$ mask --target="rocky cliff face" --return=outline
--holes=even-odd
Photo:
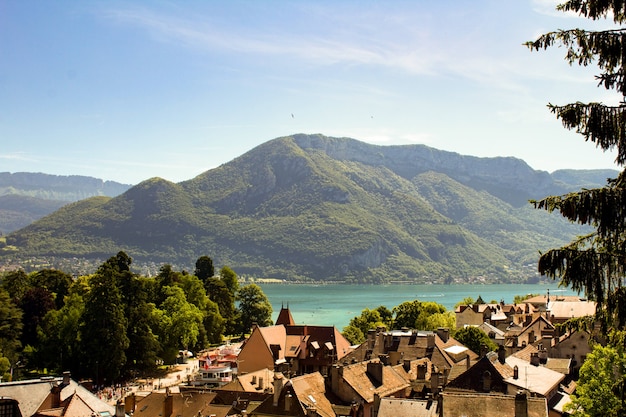
[[[529,199],[538,199],[548,195],[565,193],[567,189],[562,183],[556,182],[548,172],[534,170],[522,160],[511,157],[481,158],[461,155],[457,153],[438,150],[422,145],[386,146],[371,145],[351,139],[326,138],[320,135],[294,135],[295,142],[304,149],[312,149],[321,150],[333,158],[359,162],[370,165],[382,165],[399,175],[409,180],[422,173],[432,171],[443,173],[463,184],[479,189],[483,189],[517,207],[527,203]]]

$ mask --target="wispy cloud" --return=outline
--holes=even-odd
[[[197,18],[181,18],[169,16],[144,8],[109,10],[102,14],[106,18],[124,24],[140,27],[148,31],[157,39],[207,51],[217,50],[241,54],[252,54],[288,57],[320,65],[344,64],[349,65],[374,65],[398,68],[415,73],[432,73],[434,69],[441,66],[442,55],[438,53],[431,40],[424,36],[420,37],[413,31],[405,32],[402,42],[384,36],[386,29],[372,24],[368,33],[361,34],[357,39],[352,39],[344,33],[333,29],[323,30],[324,35],[309,35],[291,32],[287,33],[276,27],[266,30],[246,28],[222,27],[208,19],[200,22]]]
[[[16,152],[14,153],[10,153],[0,154],[0,159],[6,160],[17,161],[33,162],[37,161],[37,159],[27,155],[28,154],[20,152]]]

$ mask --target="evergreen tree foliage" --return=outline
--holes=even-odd
[[[39,330],[39,341],[37,357],[35,361],[37,365],[60,373],[69,369],[73,375],[81,375],[81,370],[79,366],[81,361],[81,356],[79,330],[84,308],[84,300],[82,295],[81,283],[77,282],[70,287],[69,293],[66,297],[62,308],[58,310],[52,310],[47,313]]]
[[[117,276],[120,271],[118,263],[107,261],[99,268],[97,273],[89,279],[90,290],[85,299],[85,304],[80,325],[80,332],[81,352],[83,364],[83,375],[94,377],[98,383],[103,382],[113,383],[120,375],[121,371],[127,360],[125,352],[129,345],[127,334],[128,323],[124,313],[121,295],[116,284]]]
[[[214,276],[214,267],[212,259],[208,256],[205,255],[198,258],[196,262],[195,267],[194,275],[197,276],[204,284],[210,278]]]
[[[236,294],[231,293],[231,292],[225,283],[220,279],[212,277],[208,279],[205,284],[205,287],[210,300],[217,304],[219,313],[224,321],[225,330],[226,334],[234,334],[237,330],[237,311],[235,305]]]
[[[594,230],[589,234],[578,238],[566,246],[548,251],[541,255],[538,265],[539,272],[555,279],[560,279],[560,284],[581,292],[597,303],[597,315],[607,327],[626,328],[626,290],[624,279],[626,274],[626,173],[623,169],[617,178],[607,180],[606,186],[594,189],[585,189],[564,195],[547,197],[541,200],[532,202],[536,208],[559,212],[570,221],[592,226]],[[549,108],[567,129],[574,130],[603,151],[616,150],[616,163],[622,167],[626,162],[626,33],[626,28],[621,27],[626,21],[626,0],[571,0],[558,5],[557,9],[564,12],[574,12],[592,20],[611,19],[616,27],[607,30],[595,31],[580,29],[560,30],[547,33],[526,44],[532,50],[546,49],[553,46],[562,46],[566,50],[565,61],[582,66],[596,64],[600,72],[596,76],[599,86],[616,93],[620,103],[613,105],[607,105],[600,102],[579,102],[561,105],[548,104]]]
[[[9,297],[9,293],[0,287],[0,361],[7,363],[16,363],[18,351],[21,345],[19,340],[22,328],[22,312]],[[3,378],[4,381],[8,380]]]

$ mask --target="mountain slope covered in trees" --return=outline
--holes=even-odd
[[[296,135],[270,140],[234,160],[191,179],[177,184],[158,178],[147,180],[114,198],[98,197],[74,203],[6,237],[1,253],[4,263],[15,263],[32,257],[105,259],[121,249],[134,258],[136,264],[167,262],[189,269],[199,256],[209,254],[217,265],[230,265],[238,274],[298,280],[346,280],[352,282],[382,282],[401,280],[420,282],[482,279],[504,281],[529,277],[528,265],[536,262],[538,252],[581,233],[581,229],[529,206],[527,200],[574,190],[611,172],[579,174],[575,170],[556,178],[546,172],[534,170],[517,158],[478,158],[441,151],[421,145],[377,146],[346,138],[332,138],[319,135]]]

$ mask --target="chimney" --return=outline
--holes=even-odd
[[[375,345],[376,337],[376,330],[374,329],[370,329],[369,331],[368,329],[367,340],[367,349],[369,350],[373,350]]]
[[[401,363],[402,361],[403,356],[404,352],[398,351],[393,351],[389,352],[389,364],[393,365],[397,365]]]
[[[55,382],[52,387],[51,390],[51,408],[56,408],[60,407],[61,403],[61,395],[62,387],[60,386]]]
[[[258,380],[258,388],[259,390],[263,390],[264,388],[264,379],[263,377],[259,377]]]
[[[115,409],[115,417],[125,417],[125,406],[121,399],[120,399],[116,402]]]
[[[513,377],[516,381],[519,377],[519,369],[517,365],[515,365],[513,369],[514,373]]]
[[[166,390],[166,396],[164,399],[163,404],[163,408],[162,417],[169,417],[172,415],[173,409],[173,396],[170,395],[169,390]]]
[[[411,360],[409,359],[404,359],[403,362],[403,367],[406,372],[410,372],[411,368]]]
[[[480,347],[480,358],[484,357],[487,353],[488,352],[488,348],[486,344],[481,344]]]
[[[251,379],[251,384],[254,385],[257,383],[257,376],[255,375],[253,375]]]
[[[528,417],[528,400],[526,392],[522,391],[518,391],[515,397],[515,417]]]
[[[505,362],[506,357],[506,353],[505,349],[503,345],[500,345],[498,349],[498,361],[502,364],[506,363]]]
[[[434,347],[435,345],[435,335],[434,333],[431,333],[427,334],[427,347],[430,348]]]
[[[531,352],[531,358],[530,363],[534,366],[539,366],[540,362],[539,354],[537,352],[533,352],[532,354]]]
[[[65,371],[64,373],[63,371],[63,379],[62,386],[68,386],[70,383],[71,378],[71,374],[69,371]]]
[[[279,373],[275,373],[274,376],[273,386],[274,390],[273,397],[273,406],[277,408],[278,404],[280,396],[283,386],[283,375]]]
[[[440,379],[441,375],[439,371],[431,373],[431,391],[436,394],[438,391],[440,384]]]
[[[417,365],[417,374],[416,379],[421,380],[426,379],[427,368],[427,364],[423,363],[421,363]]]
[[[134,413],[136,406],[136,400],[135,393],[133,392],[126,397],[125,398],[125,413],[131,415]]]
[[[284,398],[284,411],[287,413],[289,413],[291,409],[292,403],[292,397],[291,393],[287,393]]]
[[[382,385],[383,383],[383,365],[382,363],[378,361],[374,362],[375,361],[371,361],[367,363],[367,373],[377,382]]]
[[[543,345],[540,344],[539,346],[538,353],[539,362],[546,365],[548,357],[547,349],[544,348]]]
[[[439,337],[444,343],[448,341],[449,337],[449,330],[448,328],[440,327],[437,330],[437,334]]]

